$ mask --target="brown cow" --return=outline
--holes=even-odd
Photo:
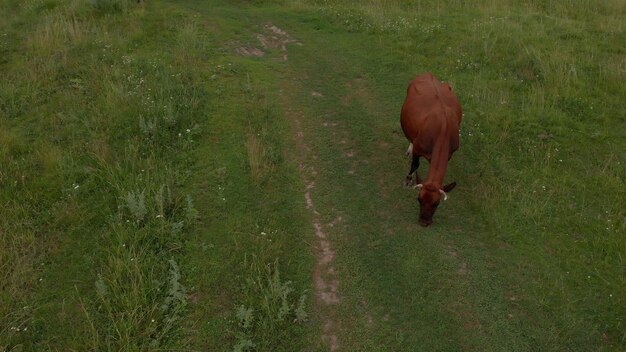
[[[456,186],[456,182],[443,186],[444,179],[449,161],[453,153],[459,148],[459,130],[462,117],[462,109],[458,100],[449,85],[441,82],[432,73],[426,73],[414,78],[407,88],[407,95],[401,111],[401,125],[404,133],[410,144],[406,154],[412,156],[412,161],[409,173],[406,177],[404,184],[408,187],[412,185],[412,173],[416,174],[416,186],[419,190],[420,215],[419,222],[423,227],[432,224],[432,218],[441,199],[447,200],[447,193]],[[426,180],[422,182],[417,173],[420,157],[426,158],[430,165]]]

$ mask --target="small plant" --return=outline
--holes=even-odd
[[[136,222],[140,222],[143,221],[147,213],[145,202],[145,196],[143,190],[141,193],[135,192],[130,192],[124,197],[125,205],[129,210],[132,216],[135,218]]]
[[[185,199],[186,199],[185,215],[186,217],[187,222],[190,224],[194,222],[199,219],[199,213],[194,207],[192,197],[188,194]]]
[[[307,320],[308,316],[306,312],[306,295],[294,296],[294,289],[291,281],[282,281],[281,279],[278,261],[273,262],[275,263],[262,266],[255,264],[251,266],[253,278],[249,278],[245,287],[249,304],[238,306],[235,310],[235,319],[237,323],[236,342],[233,351],[244,351],[257,347],[262,350],[264,346],[272,346],[289,324],[301,323]]]
[[[233,349],[233,352],[242,352],[251,350],[256,346],[251,340],[244,338],[238,340]]]
[[[141,132],[148,137],[152,137],[156,135],[158,126],[158,120],[155,118],[152,119],[147,121],[146,120],[143,116],[140,116],[139,120],[139,124]]]
[[[101,275],[102,274],[98,274],[98,278],[95,283],[96,290],[99,296],[102,297],[106,296],[109,292],[109,290],[108,286],[104,281]]]
[[[187,304],[186,298],[187,296],[185,287],[180,283],[181,275],[180,270],[176,262],[172,258],[167,262],[170,264],[169,279],[169,284],[167,288],[167,295],[164,302],[161,306],[161,309],[164,313],[166,317],[166,321],[172,322],[178,319],[182,310]]]
[[[247,308],[243,305],[242,305],[237,308],[236,315],[237,320],[238,318],[239,326],[244,329],[248,329],[252,326],[253,318],[254,318],[253,313],[253,309],[251,308]]]
[[[300,297],[299,301],[295,309],[295,317],[296,315],[295,322],[299,323],[304,322],[309,319],[308,318],[308,314],[305,309],[306,307],[306,294],[302,294]]]

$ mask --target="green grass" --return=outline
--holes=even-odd
[[[280,351],[327,350],[325,321],[332,319],[340,350],[349,351],[623,351],[626,347],[626,262],[626,144],[624,3],[617,1],[331,1],[287,0],[261,1],[109,1],[0,0],[0,36],[0,277],[0,350],[197,350]],[[447,179],[460,183],[426,229],[417,226],[418,205],[414,193],[400,187],[409,166],[403,155],[406,142],[399,129],[399,110],[410,78],[429,70],[453,86],[465,110],[460,149],[452,160]],[[315,208],[336,253],[333,263],[341,301],[330,308],[321,306],[313,281],[317,240],[303,192],[308,181]],[[263,48],[258,34],[270,38],[269,23],[285,30],[300,43]],[[263,49],[263,57],[238,55],[240,47]],[[302,135],[298,135],[293,111],[297,111]],[[298,137],[309,150],[304,155]]]
[[[285,225],[269,215],[265,222],[256,213],[245,223],[224,207],[222,199],[213,197],[217,186],[229,203],[244,209],[254,205],[262,208],[260,188],[276,183],[272,171],[284,168],[273,108],[263,96],[264,87],[256,87],[255,64],[240,63],[222,49],[226,42],[211,21],[183,8],[164,4],[137,5],[133,2],[98,2],[96,7],[82,1],[36,1],[30,2],[2,1],[2,10],[16,15],[2,20],[3,81],[0,87],[2,123],[2,206],[0,350],[153,350],[190,348],[199,337],[189,332],[198,328],[188,320],[201,304],[216,307],[234,322],[215,331],[231,346],[258,333],[273,342],[272,331],[279,328],[289,335],[291,327],[275,320],[288,320],[298,314],[303,320],[306,301],[299,303],[308,283],[297,274],[306,270],[306,257],[291,262],[279,252],[300,245],[297,213],[284,214]],[[279,312],[273,305],[256,314],[249,331],[236,332],[235,307],[243,305],[263,310],[260,294],[279,304]],[[211,238],[229,240],[215,255],[205,257]],[[238,102],[243,93],[250,98],[244,109],[232,111],[225,101]],[[197,284],[218,279],[213,291],[197,292]],[[283,193],[269,202],[294,202],[296,195]],[[231,216],[232,227],[217,229],[211,225]],[[226,306],[219,306],[215,296],[223,294],[235,300]],[[209,268],[218,260],[233,260],[232,267]],[[247,188],[258,194],[246,200],[235,192]],[[219,139],[228,136],[221,148],[229,152],[215,159]],[[240,183],[227,184],[222,178],[230,171]],[[246,135],[249,139],[251,171],[246,167]],[[297,176],[275,176],[286,182],[297,186]],[[259,238],[260,226],[267,226],[268,238]],[[272,271],[267,283],[265,268]],[[224,335],[224,328],[234,330]]]
[[[181,187],[187,179],[197,124],[204,113],[205,103],[197,100],[205,91],[191,70],[180,71],[182,63],[173,55],[158,55],[132,44],[132,40],[157,40],[147,28],[135,23],[150,24],[142,8],[110,18],[82,2],[65,2],[2,3],[4,7],[12,7],[20,22],[2,24],[10,29],[17,28],[14,52],[3,66],[8,78],[3,84],[2,124],[7,133],[14,135],[12,148],[21,148],[20,154],[9,150],[3,163],[8,168],[1,196],[10,205],[3,208],[4,231],[10,243],[2,247],[2,266],[15,280],[4,281],[1,337],[4,348],[50,349],[131,349],[173,346],[178,340],[178,323],[186,304],[178,264],[184,237],[193,230],[196,211],[188,191]],[[141,127],[144,117],[155,123],[150,131]],[[152,23],[164,22],[163,13],[151,16]]]

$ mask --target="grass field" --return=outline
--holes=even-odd
[[[625,4],[621,1],[512,1],[290,0],[224,1],[28,0],[0,0],[0,37],[0,351],[170,351],[624,351],[626,347],[626,67]],[[399,125],[399,111],[410,78],[428,70],[452,85],[464,108],[460,150],[453,156],[446,180],[459,183],[427,229],[418,226],[416,192],[400,187],[410,164],[403,154],[407,144]]]

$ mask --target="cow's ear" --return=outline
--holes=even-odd
[[[449,184],[444,186],[443,189],[444,192],[449,192],[455,188],[456,184],[456,182],[453,182]]]

